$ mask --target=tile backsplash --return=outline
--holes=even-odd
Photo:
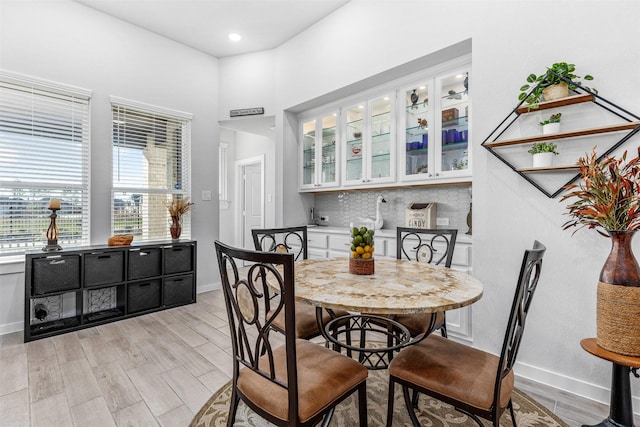
[[[429,187],[384,189],[372,191],[357,191],[315,194],[314,216],[317,224],[339,227],[348,227],[350,222],[359,218],[368,217],[375,219],[376,215],[376,201],[379,196],[383,196],[387,203],[381,204],[381,213],[384,220],[383,229],[394,229],[399,226],[405,226],[405,209],[410,203],[427,202],[437,202],[437,218],[449,218],[449,226],[439,226],[439,228],[456,228],[461,233],[465,233],[470,229],[467,225],[467,215],[470,209],[471,197],[471,185],[467,184],[438,186]],[[320,217],[328,217],[328,221],[321,221]]]

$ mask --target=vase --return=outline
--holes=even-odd
[[[170,226],[170,232],[172,239],[179,239],[182,229],[180,221],[180,218],[177,216],[172,216],[172,222]]]
[[[612,244],[611,250],[600,273],[597,294],[597,342],[600,347],[613,352],[633,356],[640,356],[640,304],[640,267],[633,253],[631,244],[635,231],[609,231]]]
[[[545,125],[542,126],[543,134],[544,135],[554,134],[560,132],[560,123],[558,122],[556,123],[549,123]]]
[[[553,159],[556,154],[549,152],[545,152],[543,153],[537,153],[532,155],[533,165],[534,168],[541,167],[539,168],[547,167],[551,167],[553,164]]]
[[[550,101],[564,98],[568,96],[569,92],[567,83],[561,81],[561,83],[550,85],[543,89],[542,94],[544,101]]]

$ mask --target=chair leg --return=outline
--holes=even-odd
[[[367,421],[368,417],[367,410],[367,400],[366,381],[363,381],[358,391],[359,413],[359,425],[367,427]]]
[[[395,383],[392,378],[390,378],[389,385],[388,400],[387,419],[386,423],[386,427],[391,427],[392,425],[393,419],[394,403],[395,387]]]
[[[331,421],[331,420],[334,413],[335,407],[334,405],[324,417],[323,421],[322,422],[321,427],[328,427]]]
[[[412,402],[412,406],[414,409],[418,409],[419,395],[418,391],[414,389],[413,391]]]
[[[414,411],[414,409],[412,405],[411,398],[409,392],[409,388],[403,385],[402,387],[405,404],[412,423],[414,427],[420,427],[420,424]]]
[[[232,390],[232,394],[230,404],[230,408],[227,421],[227,427],[232,427],[235,421],[236,414],[238,406],[239,400],[239,396],[237,395],[235,387]]]
[[[516,419],[514,411],[513,406],[512,400],[510,398],[508,405],[510,412],[510,414],[512,419],[513,427],[517,427]]]
[[[443,323],[442,327],[440,328],[441,336],[445,338],[448,338],[447,330],[446,325],[446,323]]]

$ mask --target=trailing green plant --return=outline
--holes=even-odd
[[[539,143],[534,143],[531,148],[527,151],[532,155],[542,153],[552,153],[557,155],[559,154],[556,150],[557,146],[555,143],[549,142],[541,142]]]
[[[552,123],[560,123],[561,119],[561,113],[556,113],[558,114],[552,114],[549,118],[542,121],[539,124],[542,126]]]
[[[541,99],[542,91],[547,87],[564,82],[567,83],[569,90],[574,90],[579,87],[584,88],[598,94],[597,89],[588,87],[582,84],[581,79],[589,81],[593,80],[593,76],[586,74],[583,78],[575,74],[575,65],[564,62],[553,63],[542,75],[531,74],[526,77],[527,83],[521,86],[518,100],[527,102],[532,110],[537,108]],[[565,82],[561,77],[568,79],[570,83]],[[529,91],[532,87],[534,88],[529,94]]]
[[[563,225],[564,230],[573,227],[578,227],[574,232],[582,228],[596,229],[600,234],[609,237],[608,231],[630,231],[640,229],[640,146],[638,150],[638,157],[626,162],[627,151],[619,158],[606,156],[602,161],[598,161],[594,146],[591,154],[579,159],[578,164],[580,168],[581,182],[577,184],[570,184],[564,188],[572,191],[563,196],[560,202],[570,199],[575,199],[571,204],[567,205],[568,213],[572,218]]]

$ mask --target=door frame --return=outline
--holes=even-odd
[[[251,157],[235,161],[235,196],[237,201],[235,215],[235,245],[238,247],[243,247],[244,241],[243,237],[244,225],[242,211],[244,207],[244,187],[243,179],[244,169],[246,166],[259,165],[260,167],[261,187],[260,192],[261,228],[265,228],[265,154]]]

